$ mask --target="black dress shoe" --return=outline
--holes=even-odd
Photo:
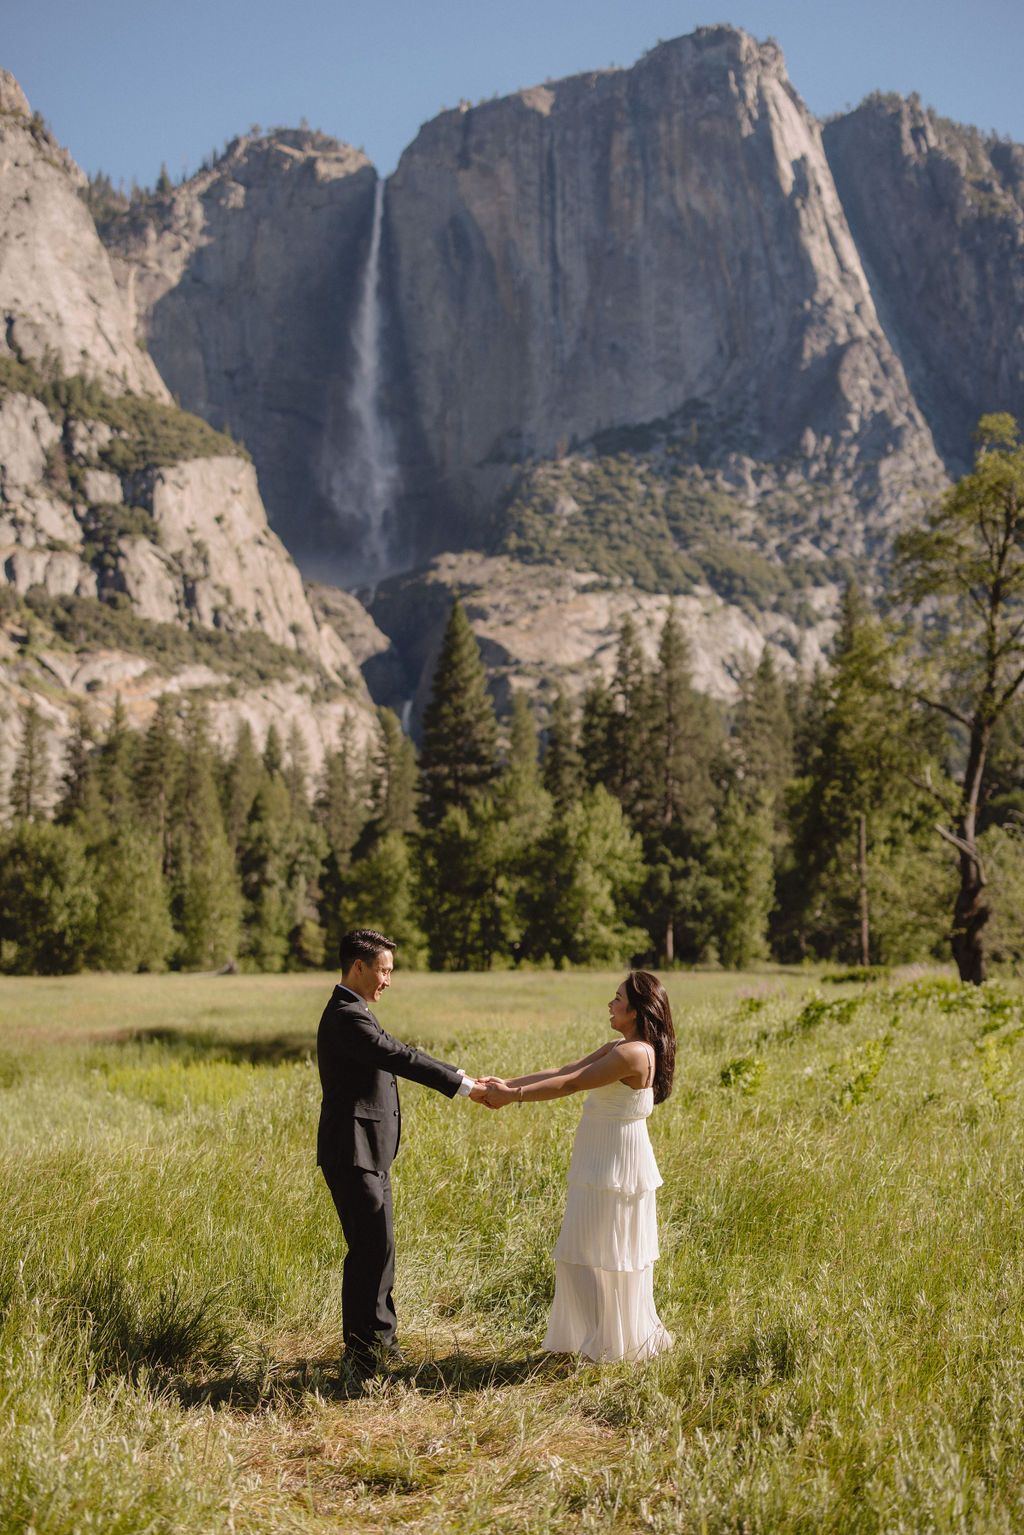
[[[343,1366],[347,1372],[363,1379],[393,1369],[407,1365],[409,1361],[396,1342],[387,1343],[379,1342],[370,1347],[365,1345],[347,1345],[343,1361]]]
[[[380,1344],[376,1351],[376,1357],[380,1368],[389,1369],[408,1365],[410,1362],[397,1343]]]
[[[348,1345],[341,1362],[342,1371],[347,1375],[364,1378],[373,1374],[375,1369],[375,1351],[368,1348]]]

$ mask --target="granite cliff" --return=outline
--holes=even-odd
[[[340,634],[379,698],[398,705],[423,692],[440,612],[455,592],[467,599],[496,680],[582,683],[581,634],[600,667],[624,607],[643,617],[674,597],[685,609],[698,676],[726,696],[736,670],[769,643],[788,664],[804,664],[826,645],[839,592],[850,577],[880,589],[894,532],[963,467],[970,431],[984,410],[1024,411],[1023,150],[946,122],[913,101],[877,97],[822,129],[793,90],[779,48],[719,26],[655,47],[635,65],[548,83],[426,123],[384,189],[362,154],[304,130],[236,140],[214,164],[163,196],[149,197],[101,229],[134,329],[182,404],[249,446],[274,527],[309,576],[378,587],[370,619],[351,595],[314,594],[315,627]],[[379,537],[355,465],[370,441],[390,497],[390,542]],[[204,622],[229,621],[208,585]],[[149,600],[169,613],[171,589],[151,582]]]
[[[105,249],[79,193],[85,178],[30,111],[16,81],[0,74],[0,480],[0,748],[7,761],[18,732],[18,706],[34,696],[51,728],[55,769],[76,701],[89,694],[100,726],[119,693],[133,722],[144,724],[160,692],[199,688],[216,703],[214,729],[226,741],[245,717],[261,739],[269,723],[299,724],[315,765],[345,724],[364,740],[373,731],[372,708],[356,663],[331,627],[315,619],[293,560],[268,525],[252,463],[235,444],[174,405],[150,357],[138,346]]]
[[[266,138],[238,138],[210,168],[162,196],[153,196],[102,231],[139,337],[149,347],[169,388],[188,409],[244,441],[253,455],[272,521],[309,568],[345,540],[357,544],[362,533],[358,508],[346,494],[346,446],[352,435],[350,384],[354,363],[352,329],[360,275],[367,252],[377,176],[363,153],[308,130],[280,131]]]
[[[945,120],[913,99],[875,95],[850,114],[825,125],[824,141],[833,175],[889,337],[903,364],[945,460],[956,473],[969,466],[972,456],[969,435],[982,414],[1004,410],[1024,420],[1024,147]]]
[[[549,460],[619,429],[657,422],[682,442],[699,432],[713,461],[725,465],[734,454],[768,465],[799,458],[805,479],[852,490],[860,518],[887,523],[908,485],[938,472],[932,439],[882,327],[825,158],[819,126],[795,94],[778,48],[725,27],[660,45],[631,69],[574,77],[474,109],[447,113],[426,126],[404,155],[387,191],[392,299],[407,358],[409,384],[435,479],[481,534],[492,517],[494,501],[527,460]]]

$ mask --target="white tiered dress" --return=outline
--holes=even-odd
[[[634,1089],[619,1081],[592,1090],[586,1098],[570,1161],[566,1210],[555,1249],[556,1289],[543,1348],[553,1352],[581,1353],[594,1360],[644,1360],[670,1347],[673,1341],[656,1314],[653,1295],[653,1264],[659,1253],[654,1191],[662,1184],[645,1124],[654,1106],[652,1088]]]

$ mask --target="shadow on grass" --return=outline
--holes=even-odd
[[[204,1031],[156,1027],[156,1028],[121,1031],[114,1035],[106,1035],[97,1043],[114,1044],[152,1044],[160,1046],[177,1056],[196,1061],[219,1061],[234,1064],[244,1063],[260,1066],[272,1066],[316,1058],[316,1038],[314,1033],[252,1038],[229,1038]]]
[[[575,1359],[544,1353],[517,1359],[479,1359],[461,1353],[400,1368],[363,1379],[350,1374],[336,1357],[269,1362],[261,1368],[238,1366],[231,1373],[207,1379],[172,1378],[167,1387],[186,1409],[204,1405],[245,1412],[258,1410],[270,1403],[298,1406],[311,1394],[333,1401],[381,1397],[397,1384],[429,1396],[460,1395],[563,1377],[579,1368]]]

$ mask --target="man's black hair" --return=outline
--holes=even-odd
[[[356,959],[360,959],[370,965],[381,952],[388,951],[394,953],[397,946],[395,940],[374,929],[362,928],[346,932],[339,941],[339,958],[342,974],[346,974]]]

